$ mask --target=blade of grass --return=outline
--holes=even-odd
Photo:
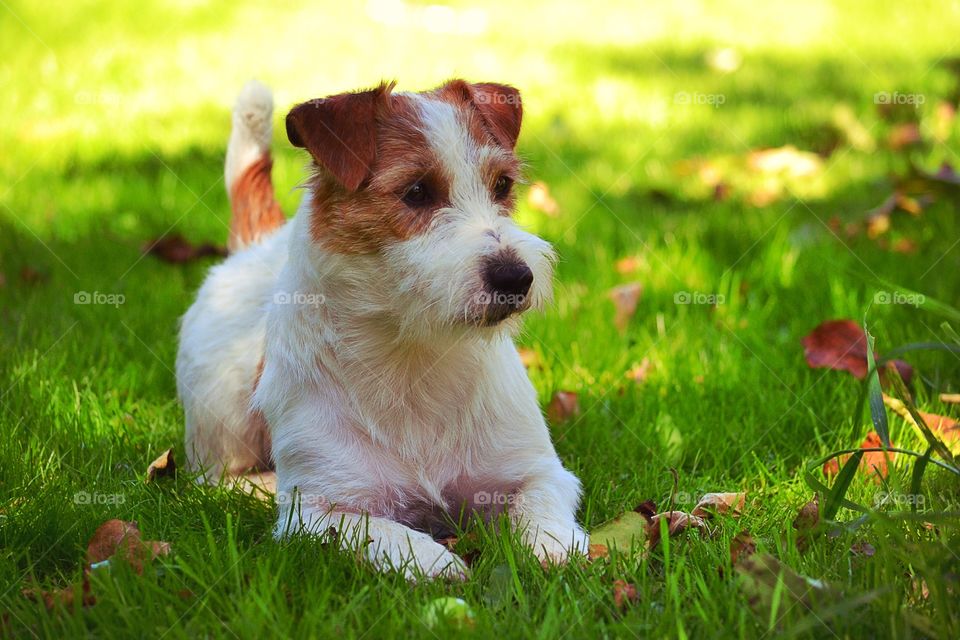
[[[863,456],[864,450],[860,449],[853,453],[841,470],[833,487],[826,496],[823,505],[821,512],[821,517],[825,520],[833,520],[843,504],[847,490],[852,482]]]
[[[867,328],[866,322],[864,322],[864,329],[867,340],[868,384],[868,397],[872,421],[884,447],[890,447],[889,428],[886,412],[882,397],[882,391],[874,355],[874,339]]]
[[[911,504],[911,510],[916,512],[918,506],[916,497],[920,495],[922,479],[934,448],[929,446],[923,456],[916,461],[912,472],[910,491],[912,497]]]

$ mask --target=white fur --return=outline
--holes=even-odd
[[[344,255],[323,250],[310,238],[309,225],[311,194],[307,192],[296,215],[281,231],[232,256],[212,271],[183,322],[177,367],[178,387],[187,415],[187,452],[194,467],[238,473],[255,464],[249,444],[252,412],[261,411],[270,426],[280,508],[275,535],[304,530],[328,536],[333,528],[343,548],[362,547],[367,558],[380,568],[402,570],[406,575],[463,576],[466,568],[459,559],[425,533],[412,529],[440,525],[445,513],[455,516],[463,506],[489,515],[505,509],[538,558],[558,562],[587,549],[587,536],[574,520],[580,494],[580,482],[563,467],[554,450],[532,386],[512,341],[513,321],[486,328],[468,322],[483,286],[479,266],[484,257],[511,247],[533,270],[532,306],[541,306],[550,296],[552,252],[548,244],[503,216],[480,180],[479,166],[498,149],[476,147],[448,104],[419,97],[427,138],[452,180],[451,202],[426,232],[372,255]],[[251,405],[249,399],[260,357],[267,362]]]
[[[273,102],[271,90],[256,80],[249,80],[242,89],[235,103],[232,118],[232,127],[225,160],[225,182],[228,195],[232,195],[233,181],[240,176],[247,167],[269,153],[272,134],[272,124]]]

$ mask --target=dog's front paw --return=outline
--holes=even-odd
[[[527,542],[543,566],[566,564],[572,557],[586,555],[589,547],[589,535],[577,526],[569,529],[555,528],[547,529],[543,528],[528,532],[526,536]]]
[[[372,564],[382,571],[401,571],[408,580],[415,581],[420,578],[462,580],[467,578],[468,570],[463,560],[427,535],[420,532],[411,532],[401,539],[389,541],[384,540],[381,544],[371,543],[367,549],[368,557]]]

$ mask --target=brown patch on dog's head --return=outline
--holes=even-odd
[[[437,210],[450,205],[450,177],[425,137],[424,126],[415,95],[393,93],[393,83],[385,83],[372,90],[337,95],[296,105],[287,118],[287,131],[290,142],[311,152],[317,171],[311,182],[314,200],[310,227],[312,240],[338,253],[375,253],[391,242],[407,239],[428,228]],[[486,177],[492,190],[499,175],[507,175],[511,183],[519,176],[519,162],[513,154],[523,115],[518,92],[511,87],[487,83],[473,84],[455,79],[437,89],[419,95],[453,104],[463,125],[478,146],[500,146],[506,153],[501,161],[492,165]],[[501,202],[506,212],[513,210],[512,191]],[[415,196],[422,191],[428,195],[421,201]]]

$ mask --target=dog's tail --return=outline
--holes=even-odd
[[[232,211],[228,244],[228,250],[234,252],[260,240],[284,223],[285,218],[276,199],[271,178],[272,162],[270,152],[273,104],[272,93],[267,87],[255,80],[251,80],[242,89],[236,101],[232,118],[232,130],[227,149],[225,165],[225,181]]]

